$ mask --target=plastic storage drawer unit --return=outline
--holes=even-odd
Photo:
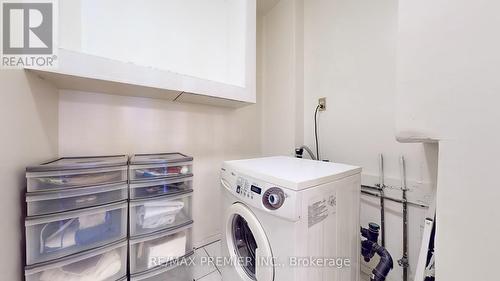
[[[118,281],[127,280],[127,240],[122,241],[97,249],[80,253],[69,257],[50,262],[45,263],[35,266],[26,266],[25,271],[26,281],[67,281],[74,280],[105,281]]]
[[[190,174],[192,173],[192,162],[193,158],[180,153],[164,153],[160,154],[137,154],[131,157],[129,169],[129,178],[131,181],[162,178],[169,177],[175,177]]]
[[[130,237],[152,233],[158,231],[176,227],[192,221],[191,205],[192,203],[192,189],[180,195],[165,196],[143,199],[131,200],[129,204],[130,224]]]
[[[146,235],[129,240],[130,274],[141,273],[150,269],[164,266],[178,258],[192,252],[193,248],[191,242],[191,235],[192,223],[190,223],[174,230],[157,232],[151,235]]]
[[[98,185],[127,181],[127,168],[128,156],[103,156],[101,157],[80,157],[62,158],[35,166],[31,166],[26,169],[27,185],[28,192],[58,189],[63,189],[80,187]]]
[[[26,193],[27,211],[28,216],[42,215],[68,211],[84,208],[108,204],[128,199],[128,187],[126,182],[96,186],[78,188],[67,190],[45,191]]]
[[[31,265],[57,259],[83,251],[106,245],[127,237],[127,217],[128,205],[126,201],[96,207],[56,214],[31,217],[26,218],[25,224],[26,230],[26,259],[27,265]]]
[[[192,268],[189,265],[192,263],[188,260],[194,258],[193,252],[192,253],[180,259],[180,261],[172,263],[172,265],[164,266],[138,274],[130,276],[130,281],[189,281],[194,280]]]
[[[174,194],[183,192],[192,189],[192,182],[193,178],[192,175],[188,175],[170,179],[151,180],[137,181],[129,184],[130,190],[130,199],[148,198],[163,195]]]

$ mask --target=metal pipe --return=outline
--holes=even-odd
[[[412,205],[421,208],[429,208],[429,206],[424,204],[410,201],[405,202],[409,205]],[[397,199],[392,197],[384,196],[384,199],[398,203],[401,203],[401,205],[404,201],[400,199]],[[367,195],[369,195],[375,197],[380,197],[381,195],[367,191],[363,190],[362,189],[361,193]],[[376,189],[378,189],[374,187],[361,185],[363,188]]]
[[[362,188],[369,189],[377,191],[380,191],[380,187],[376,186],[362,185],[361,186]]]
[[[401,179],[401,185],[403,205],[403,257],[397,262],[403,269],[403,281],[408,281],[408,268],[409,264],[408,247],[408,225],[407,202],[407,193],[406,195],[407,190],[406,179],[406,169],[405,160],[402,155],[400,159]]]
[[[381,153],[379,156],[379,186],[380,190],[379,191],[381,196],[380,197],[380,203],[381,223],[381,241],[382,247],[385,247],[385,217],[384,190],[385,186],[384,169],[383,155]]]

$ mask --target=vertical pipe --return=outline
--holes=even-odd
[[[406,171],[405,160],[403,155],[400,160],[401,178],[401,184],[403,204],[403,255],[402,259],[398,261],[399,265],[403,267],[403,281],[408,281],[408,268],[409,264],[408,259],[408,225],[407,202],[407,196],[406,191],[407,193]]]
[[[383,156],[384,155],[380,154],[379,159],[379,181],[380,195],[381,193],[380,200],[380,204],[381,210],[380,208],[381,216],[381,241],[382,247],[385,247],[385,216],[384,195],[384,189],[385,185],[384,172],[384,167]]]

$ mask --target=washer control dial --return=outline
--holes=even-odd
[[[275,205],[279,204],[280,200],[279,196],[275,194],[270,194],[268,200],[271,205]]]
[[[264,206],[268,209],[273,210],[279,209],[283,204],[285,200],[285,196],[284,191],[280,188],[276,187],[272,187],[265,192],[262,199],[263,201]]]

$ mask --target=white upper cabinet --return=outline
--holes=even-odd
[[[90,91],[102,88],[102,91],[129,95],[137,90],[136,86],[149,88],[155,92],[154,97],[217,104],[217,99],[221,99],[221,104],[233,101],[237,104],[255,103],[256,0],[150,0],[146,1],[118,0],[73,0],[71,1],[59,1],[59,42],[60,52],[58,69],[50,70],[37,70],[38,74],[53,81],[62,88],[78,85],[77,89],[85,90],[87,83]],[[145,95],[138,91],[137,96]],[[135,88],[126,89],[128,85]],[[100,73],[101,69],[108,73]],[[165,89],[165,95],[160,94]]]

